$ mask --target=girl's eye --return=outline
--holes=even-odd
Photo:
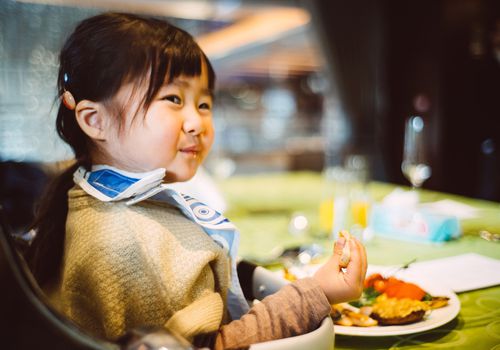
[[[199,105],[199,108],[202,109],[210,110],[211,108],[210,104],[208,103],[203,103]]]
[[[181,100],[179,96],[175,95],[167,95],[169,96],[165,96],[163,99],[171,102],[175,104],[181,104]]]

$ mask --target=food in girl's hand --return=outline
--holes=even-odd
[[[344,268],[349,264],[350,258],[350,249],[349,245],[350,235],[348,231],[344,230],[343,230],[339,232],[339,236],[344,237],[345,239],[345,244],[343,248],[342,253],[340,260],[340,266]]]

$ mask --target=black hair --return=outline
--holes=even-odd
[[[201,76],[203,64],[207,67],[209,89],[213,91],[215,83],[215,74],[208,59],[191,35],[164,20],[123,13],[105,13],[91,17],[80,22],[64,44],[59,57],[60,64],[58,76],[58,97],[68,90],[73,95],[77,103],[83,99],[112,104],[113,98],[123,84],[130,82],[148,82],[148,87],[142,99],[141,107],[146,110],[164,83],[168,83],[180,76]],[[58,134],[73,150],[76,162],[51,183],[42,198],[33,227],[37,234],[25,256],[36,278],[40,284],[47,282],[57,272],[62,259],[66,218],[68,210],[67,199],[67,192],[74,185],[72,177],[74,171],[80,166],[91,168],[90,152],[93,145],[76,121],[75,112],[61,103],[57,112],[56,127]],[[117,122],[121,122],[117,113]]]

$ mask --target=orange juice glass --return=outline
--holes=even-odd
[[[369,205],[368,200],[364,199],[357,199],[352,201],[351,206],[352,215],[353,223],[354,224],[360,225],[361,227],[366,228],[368,223],[368,217]]]
[[[319,222],[321,231],[326,233],[330,233],[333,227],[334,213],[334,203],[333,198],[328,198],[320,201],[319,212]]]

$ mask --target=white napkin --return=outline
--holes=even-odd
[[[442,200],[430,203],[425,203],[420,206],[423,208],[429,209],[433,212],[437,214],[448,215],[452,215],[456,216],[459,220],[464,219],[469,219],[474,218],[478,216],[478,209],[468,205],[455,201],[448,199]]]
[[[456,292],[463,292],[488,287],[495,286],[500,284],[500,260],[473,253],[468,253],[460,255],[415,263],[411,264],[407,269],[397,272],[394,276],[409,281],[420,281],[424,280],[431,284],[433,283],[450,289]],[[392,268],[385,267],[381,270],[373,266],[369,269],[389,273]],[[391,270],[394,271],[394,266]]]

